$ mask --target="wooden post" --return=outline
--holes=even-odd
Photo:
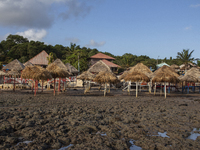
[[[154,92],[154,96],[156,93],[156,86],[157,86],[155,82]]]
[[[55,95],[55,76],[54,78],[54,97]]]
[[[42,93],[43,91],[43,79],[42,81]]]
[[[138,82],[136,82],[136,98],[138,95]]]
[[[58,95],[60,92],[60,82],[61,78],[59,78],[58,87]]]
[[[15,75],[14,78],[14,84],[13,91],[15,91]]]
[[[168,85],[168,93],[170,93],[170,83],[168,83],[169,87]]]
[[[189,81],[188,84],[187,94],[189,94]]]
[[[166,81],[164,84],[165,96],[166,99]]]
[[[149,93],[151,93],[151,86],[150,82],[148,83],[149,87]]]
[[[130,91],[131,81],[129,81],[128,84],[128,92],[130,96]]]
[[[160,97],[162,94],[162,82],[160,85]]]
[[[105,97],[106,96],[107,88],[107,83],[105,83],[104,96]]]
[[[109,82],[109,88],[108,93],[110,93],[110,86],[111,84]]]
[[[36,91],[37,85],[37,81],[35,79],[35,91],[34,96],[36,96]]]

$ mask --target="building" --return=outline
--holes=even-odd
[[[113,59],[114,60],[116,59],[112,57],[104,54],[103,53],[99,53],[97,54],[96,54],[90,57],[89,60],[89,65],[90,67],[94,65],[96,63],[100,61],[100,60],[108,66],[109,66],[112,71],[115,72],[119,69],[118,68],[122,67],[118,65],[113,63]]]
[[[47,52],[43,50],[43,51],[38,54],[34,57],[30,59],[30,60],[23,64],[26,66],[27,63],[29,62],[34,65],[38,65],[44,67],[45,69],[48,64],[47,56],[48,57],[50,56],[46,53]]]

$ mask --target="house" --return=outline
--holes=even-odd
[[[100,61],[100,60],[104,63],[114,72],[118,70],[118,68],[122,67],[118,65],[113,63],[113,59],[114,60],[116,59],[112,57],[104,54],[103,53],[99,53],[97,54],[96,54],[90,57],[89,59],[89,63],[90,67],[94,65],[96,63]]]
[[[47,52],[43,50],[43,51],[38,54],[34,57],[30,59],[30,60],[23,64],[26,66],[27,63],[29,62],[34,65],[38,65],[44,67],[45,69],[48,64],[47,56],[48,57],[50,56],[46,53]]]

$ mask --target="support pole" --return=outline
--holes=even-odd
[[[169,87],[168,85],[168,93],[170,93],[170,83],[168,83]]]
[[[37,85],[37,81],[35,79],[35,91],[34,96],[36,96],[36,91]]]
[[[188,83],[187,94],[189,94],[189,81]]]
[[[151,86],[150,82],[148,83],[149,87],[149,93],[151,93]]]
[[[155,82],[154,92],[154,96],[156,93],[156,86],[157,86]]]
[[[129,81],[128,84],[128,93],[130,96],[130,91],[131,81]]]
[[[165,96],[166,99],[166,81],[164,84]]]
[[[54,97],[55,95],[55,77],[54,79]]]
[[[15,91],[15,75],[14,78],[14,84],[13,91]]]
[[[105,97],[106,96],[107,88],[107,83],[105,83],[104,96]]]
[[[42,81],[42,93],[43,91],[43,79]]]
[[[138,82],[136,82],[136,98],[138,95]]]
[[[162,94],[162,82],[160,85],[160,97]]]

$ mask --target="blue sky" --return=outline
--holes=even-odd
[[[180,52],[184,49],[194,50],[193,57],[200,58],[200,0],[140,0],[60,0],[0,0],[0,41],[6,38],[8,34],[17,34],[22,35],[30,40],[38,40],[52,45],[59,44],[66,46],[70,46],[70,42],[76,43],[78,45],[97,49],[104,52],[109,52],[115,55],[122,55],[125,53],[131,53],[135,55],[146,55],[152,58],[167,58],[171,57],[175,58],[178,52]]]

